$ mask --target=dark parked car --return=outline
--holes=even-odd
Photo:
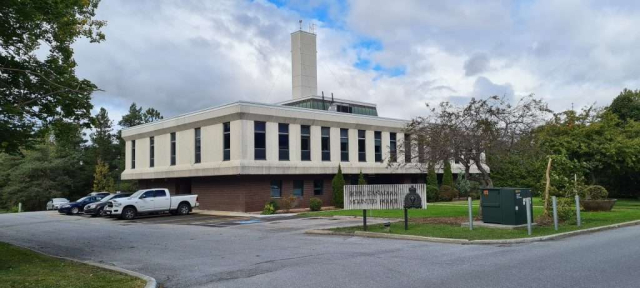
[[[61,205],[59,209],[58,210],[59,213],[63,214],[74,215],[84,211],[84,207],[87,205],[101,200],[105,196],[86,196],[81,198],[74,202],[68,203]]]
[[[84,214],[86,214],[94,216],[104,216],[104,208],[109,200],[128,197],[132,194],[129,193],[120,193],[116,194],[111,194],[107,196],[101,200],[100,201],[89,204],[84,207]]]

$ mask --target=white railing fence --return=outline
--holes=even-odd
[[[417,194],[421,197],[423,210],[427,208],[426,189],[426,184],[381,184],[377,185],[344,185],[344,209],[376,209],[380,210],[385,209],[402,209],[404,206],[404,197],[408,194],[411,187],[415,187]]]

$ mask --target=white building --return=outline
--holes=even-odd
[[[347,183],[356,182],[359,172],[366,174],[370,183],[423,183],[425,176],[416,165],[405,165],[400,168],[389,168],[388,161],[404,161],[405,157],[397,148],[405,138],[403,130],[408,121],[379,117],[375,104],[317,96],[316,34],[298,30],[291,34],[292,46],[292,100],[275,104],[266,104],[240,101],[122,130],[122,136],[126,141],[126,168],[122,175],[122,180],[138,180],[140,188],[164,187],[175,193],[198,194],[202,209],[241,211],[260,211],[269,200],[293,194],[300,197],[299,206],[308,208],[309,198],[316,197],[322,199],[324,205],[331,205],[332,190],[330,181],[341,165]],[[454,172],[461,169],[454,165]]]

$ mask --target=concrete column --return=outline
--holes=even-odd
[[[272,122],[266,122],[266,155],[267,161],[279,161],[278,144],[279,146],[278,139],[278,123]]]
[[[311,126],[310,129],[311,134],[310,138],[311,144],[311,158],[312,162],[322,162],[321,159],[321,127],[319,126]]]
[[[358,163],[358,130],[356,129],[349,129],[349,158],[350,162],[355,164]]]
[[[145,169],[149,168],[149,161],[150,157],[149,152],[149,144],[150,142],[148,137],[144,137],[146,138],[141,138],[136,140],[136,169]]]
[[[202,163],[206,163],[217,162],[222,161],[223,151],[223,134],[222,123],[201,127],[201,153]]]
[[[194,129],[189,129],[187,130],[177,131],[176,136],[176,145],[177,149],[176,160],[176,165],[192,165],[194,162],[194,142],[195,144],[194,137],[195,134]]]
[[[290,161],[301,161],[301,124],[289,124],[289,141]]]
[[[132,142],[131,140],[125,142],[125,147],[126,151],[125,156],[125,169],[130,170],[131,168],[131,152]]]
[[[230,145],[231,149],[230,154],[230,160],[241,160],[243,156],[243,146],[247,145],[247,141],[243,141],[243,129],[246,124],[247,120],[236,120],[230,122],[230,128],[231,138]],[[253,141],[249,144],[253,147]],[[250,124],[253,125],[253,123]]]
[[[366,162],[369,163],[375,163],[374,148],[374,131],[367,130],[366,133],[366,141],[365,139],[366,147]]]
[[[155,157],[154,164],[154,168],[163,167],[168,167],[170,163],[170,134],[166,133],[168,134],[156,135],[154,138],[154,151]]]
[[[383,162],[385,165],[389,163],[390,151],[390,133],[385,131],[384,130],[381,134],[381,143]]]
[[[403,147],[404,143],[404,133],[397,133],[396,140],[397,138],[397,161],[400,163],[404,163],[405,157],[404,152],[399,150],[401,150],[400,147]]]
[[[233,141],[231,141],[231,153],[233,156],[234,150],[241,150],[241,156],[240,159],[253,161],[254,159],[255,153],[254,149],[255,145],[254,140],[254,121],[246,120],[242,120],[242,131],[235,132],[239,135],[239,140],[241,144],[235,146]],[[234,139],[234,132],[232,126],[231,135],[231,139]],[[234,159],[232,156],[232,160]]]
[[[337,166],[340,161],[340,128],[335,127],[331,127],[330,130],[330,137],[331,137],[330,141],[331,157],[332,163],[335,163],[337,168]]]

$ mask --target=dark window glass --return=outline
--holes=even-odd
[[[348,113],[353,113],[352,107],[348,106],[338,105],[337,107],[337,111],[339,112]]]
[[[294,180],[293,183],[293,195],[296,196],[303,196],[304,185],[304,181],[302,180]]]
[[[353,185],[358,185],[359,175],[351,175],[350,178],[350,184]]]
[[[144,196],[141,198],[151,198],[155,197],[154,194],[155,196],[155,191],[149,191],[145,192],[142,196]]]
[[[349,146],[348,129],[340,129],[340,145],[341,157],[341,161],[346,162],[350,161],[349,160]]]
[[[404,144],[405,162],[407,163],[411,163],[412,156],[411,151],[412,153],[411,136],[410,134],[405,134],[404,137]]]
[[[199,128],[195,128],[195,150],[194,148],[195,154],[195,163],[201,163],[201,129]]]
[[[319,179],[315,180],[314,181],[314,195],[323,195],[324,181],[325,180]]]
[[[149,167],[154,167],[155,163],[155,139],[152,135],[152,137],[150,137],[150,141],[149,156],[150,158]]]
[[[254,160],[266,160],[266,122],[260,122],[256,121],[254,124]]]
[[[155,190],[155,197],[166,197],[166,192],[163,190]]]
[[[271,197],[277,198],[275,197],[281,197],[282,187],[282,181],[280,180],[273,180],[272,179],[270,188],[271,192]]]
[[[374,145],[375,161],[378,162],[382,162],[382,150],[381,136],[381,132],[377,131],[375,131],[374,134]]]
[[[310,141],[310,126],[306,125],[302,125],[301,128],[301,160],[304,161],[309,161],[311,160]]]
[[[358,130],[358,156],[359,162],[366,162],[366,134],[365,130]]]
[[[279,123],[279,135],[278,133],[279,141],[279,160],[284,161],[288,161],[289,159],[289,124],[283,123]]]
[[[396,133],[392,133],[394,132],[390,133],[390,145],[389,143],[390,151],[390,162],[396,162],[397,160],[397,146]]]
[[[330,157],[330,128],[328,127],[322,127],[321,129],[321,133],[322,137],[321,141],[322,161],[331,161]]]
[[[133,140],[131,142],[131,169],[135,169],[135,157],[136,159],[135,150],[136,142],[137,141]]]
[[[223,123],[223,161],[227,161],[230,160],[230,122],[225,122],[227,123]]]
[[[170,134],[170,165],[176,165],[176,133],[174,132]]]

